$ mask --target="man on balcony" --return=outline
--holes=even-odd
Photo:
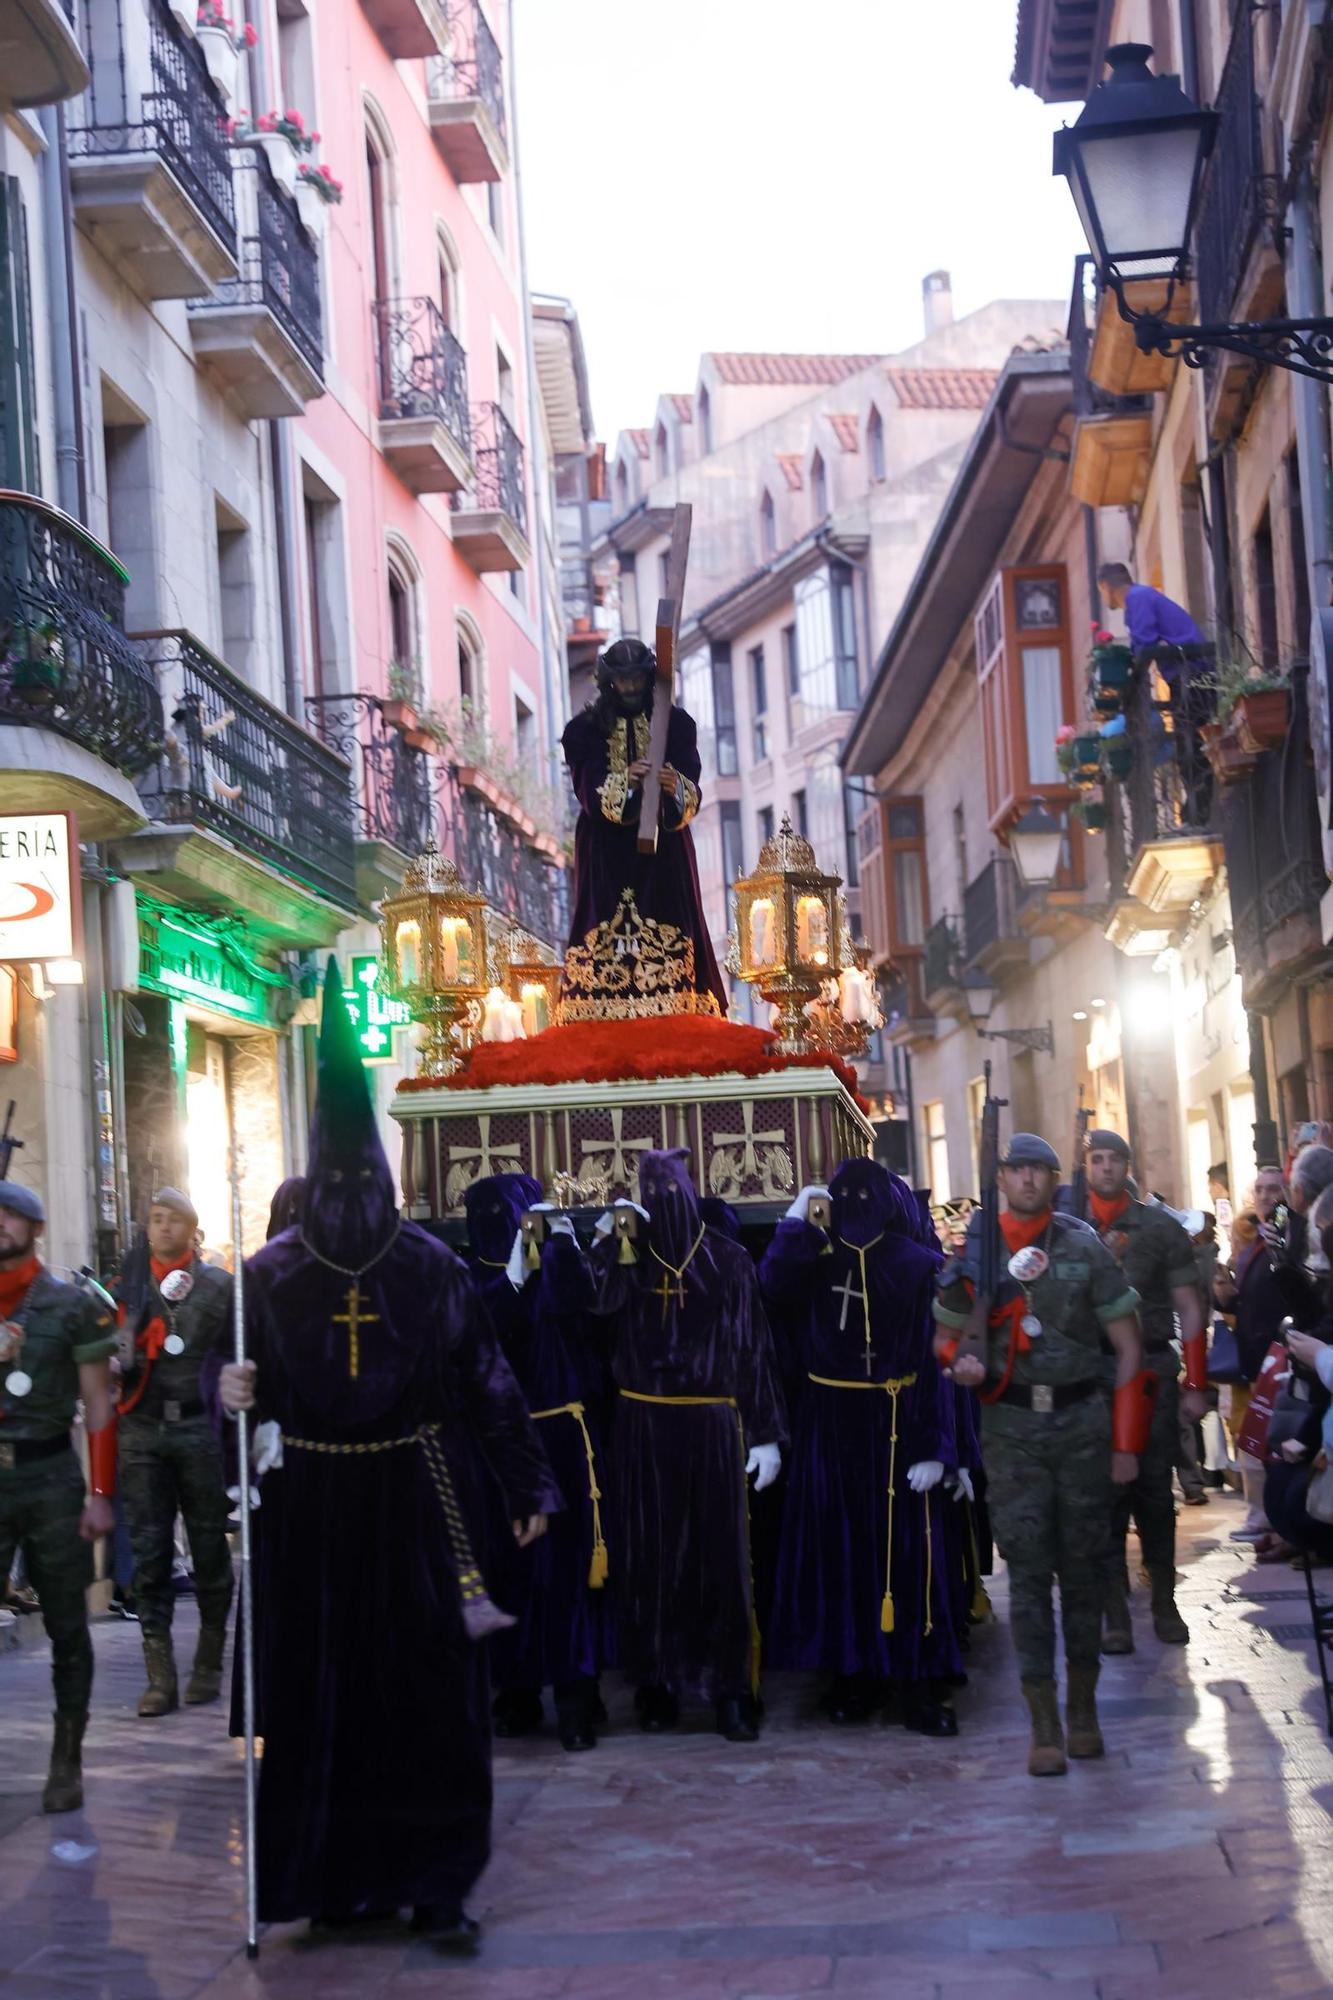
[[[1175,752],[1185,796],[1183,809],[1189,825],[1205,826],[1210,818],[1212,781],[1200,731],[1216,714],[1214,649],[1187,610],[1159,590],[1135,580],[1124,562],[1103,563],[1097,572],[1101,598],[1108,609],[1123,613],[1136,668],[1156,664],[1168,687],[1175,737]]]
[[[638,639],[621,639],[606,650],[597,663],[598,697],[568,724],[561,743],[580,810],[576,831],[574,901],[569,944],[580,947],[597,928],[615,919],[628,890],[639,919],[675,928],[692,948],[694,992],[724,1016],[728,1006],[704,918],[690,822],[699,809],[701,764],[694,721],[684,709],[671,706],[666,743],[666,759],[655,781],[655,803],[645,800],[651,716],[657,675],[654,652]],[[661,836],[654,851],[641,851],[638,834],[645,812],[657,815]]]

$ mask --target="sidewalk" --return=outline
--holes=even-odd
[[[1188,1650],[1157,1647],[1136,1590],[1137,1655],[1107,1662],[1101,1682],[1109,1758],[1052,1782],[1025,1776],[1026,1730],[1003,1623],[977,1633],[957,1741],[932,1742],[886,1726],[839,1732],[813,1718],[808,1683],[770,1683],[768,1728],[758,1747],[728,1746],[701,1725],[664,1740],[637,1734],[624,1689],[608,1687],[614,1726],[595,1755],[568,1758],[552,1738],[497,1748],[496,1859],[474,1902],[488,1933],[482,1961],[457,1967],[401,1934],[352,1943],[310,1943],[301,1926],[270,1933],[254,1967],[243,1954],[240,1763],[219,1705],[148,1723],[133,1714],[142,1679],[137,1627],[101,1621],[85,1812],[48,1819],[38,1809],[51,1708],[45,1647],[0,1651],[4,1760],[0,1789],[0,2000],[245,2000],[442,1994],[448,2000],[700,2000],[828,1993],[837,2000],[1312,2000],[1333,1990],[1333,1778],[1300,1574],[1257,1566],[1225,1539],[1242,1515],[1237,1500],[1181,1513],[1181,1601],[1194,1637]],[[185,1602],[177,1652],[193,1641],[194,1609]]]

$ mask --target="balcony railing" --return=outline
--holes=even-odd
[[[1201,723],[1209,719],[1213,703],[1210,691],[1196,684],[1191,692],[1185,666],[1179,667],[1178,693],[1166,701],[1155,701],[1153,675],[1147,670],[1136,670],[1126,709],[1126,739],[1133,752],[1133,764],[1122,786],[1127,814],[1126,858],[1131,864],[1136,851],[1151,843],[1178,838],[1196,841],[1215,832],[1212,772],[1199,731]]]
[[[367,692],[311,697],[305,702],[307,723],[324,743],[352,767],[356,822],[360,837],[385,843],[410,856],[422,851],[435,823],[435,778],[430,753],[407,746],[401,731],[386,724],[381,699]]]
[[[0,722],[38,725],[61,734],[131,777],[144,770],[160,755],[163,742],[163,711],[156,680],[122,629],[127,578],[112,556],[74,521],[33,496],[3,491],[0,495]]]
[[[563,949],[569,926],[569,886],[567,869],[539,853],[480,796],[460,785],[454,766],[441,765],[438,791],[440,815],[439,846],[453,857],[465,881],[481,891],[493,907],[547,944]]]
[[[953,919],[946,915],[938,919],[928,930],[925,937],[922,981],[925,997],[949,991],[957,986],[961,971],[959,935]]]
[[[499,405],[489,402],[473,406],[471,421],[475,475],[471,490],[455,496],[453,504],[457,510],[495,511],[505,515],[527,537],[527,509],[523,443]]]
[[[142,796],[157,818],[212,828],[236,847],[259,858],[347,908],[356,904],[353,805],[349,767],[344,759],[264,699],[186,631],[136,634],[144,657],[157,674],[172,720],[167,752],[139,786]]]
[[[241,242],[239,277],[217,284],[210,299],[195,302],[195,311],[260,305],[268,310],[313,372],[322,380],[324,359],[321,299],[317,247],[301,221],[295,202],[278,184],[265,155],[248,148],[256,189],[256,233]]]
[[[196,42],[181,31],[164,0],[147,0],[150,88],[139,97],[132,92],[127,66],[126,6],[142,0],[96,0],[95,20],[90,1],[88,43],[93,72],[86,123],[70,128],[68,144],[73,159],[151,153],[161,157],[204,220],[234,258],[237,236],[230,153],[225,130],[226,110]],[[109,60],[105,54],[108,17],[115,7],[118,61]]]
[[[1233,11],[1233,33],[1215,105],[1220,121],[1200,200],[1194,247],[1200,321],[1206,323],[1229,322],[1245,265],[1265,223],[1276,219],[1281,198],[1279,177],[1265,172],[1260,101],[1256,87],[1254,38],[1257,9],[1244,0]]]
[[[969,964],[1020,937],[1017,915],[1018,901],[1014,863],[1008,856],[996,855],[965,889],[963,912],[963,952]]]
[[[449,10],[450,54],[432,64],[429,82],[430,97],[441,100],[476,99],[484,103],[501,139],[507,138],[502,52],[476,0],[458,0]]]
[[[1226,858],[1237,962],[1248,1007],[1264,1000],[1263,982],[1276,971],[1284,980],[1292,974],[1293,949],[1289,941],[1270,955],[1269,943],[1295,919],[1305,915],[1312,947],[1321,941],[1320,902],[1326,891],[1315,773],[1304,752],[1311,739],[1308,700],[1309,664],[1302,660],[1293,665],[1291,723],[1282,749],[1260,754],[1251,772],[1225,788],[1217,805]]]
[[[379,375],[379,413],[382,420],[429,417],[439,421],[466,453],[472,449],[466,354],[446,323],[438,305],[429,296],[375,301],[374,307]]]

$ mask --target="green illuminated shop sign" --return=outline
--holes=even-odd
[[[194,919],[191,914],[141,900],[139,910],[140,954],[140,983],[143,989],[260,1025],[270,1026],[270,996],[273,989],[288,984],[284,977],[254,962],[226,928],[205,916]]]
[[[375,954],[358,954],[348,958],[345,986],[345,997],[364,1064],[384,1064],[393,1061],[393,1031],[410,1025],[410,1015],[406,1004],[392,999],[381,990],[382,964]]]

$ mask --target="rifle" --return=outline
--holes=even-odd
[[[1007,1101],[993,1096],[991,1088],[992,1065],[988,1060],[984,1066],[984,1099],[981,1117],[978,1151],[981,1226],[976,1294],[955,1357],[975,1356],[984,1366],[987,1362],[990,1312],[1002,1279],[1002,1247],[999,1223],[998,1167],[999,1163],[999,1113]]]
[[[1092,1111],[1083,1107],[1084,1087],[1080,1084],[1074,1129],[1074,1151],[1072,1172],[1068,1195],[1068,1212],[1081,1220],[1087,1220],[1088,1194],[1086,1164],[1086,1137],[1092,1120]]]
[[[12,1122],[16,1106],[15,1100],[9,1100],[3,1129],[0,1133],[0,1179],[7,1178],[14,1152],[23,1148],[24,1142],[12,1135]]]

